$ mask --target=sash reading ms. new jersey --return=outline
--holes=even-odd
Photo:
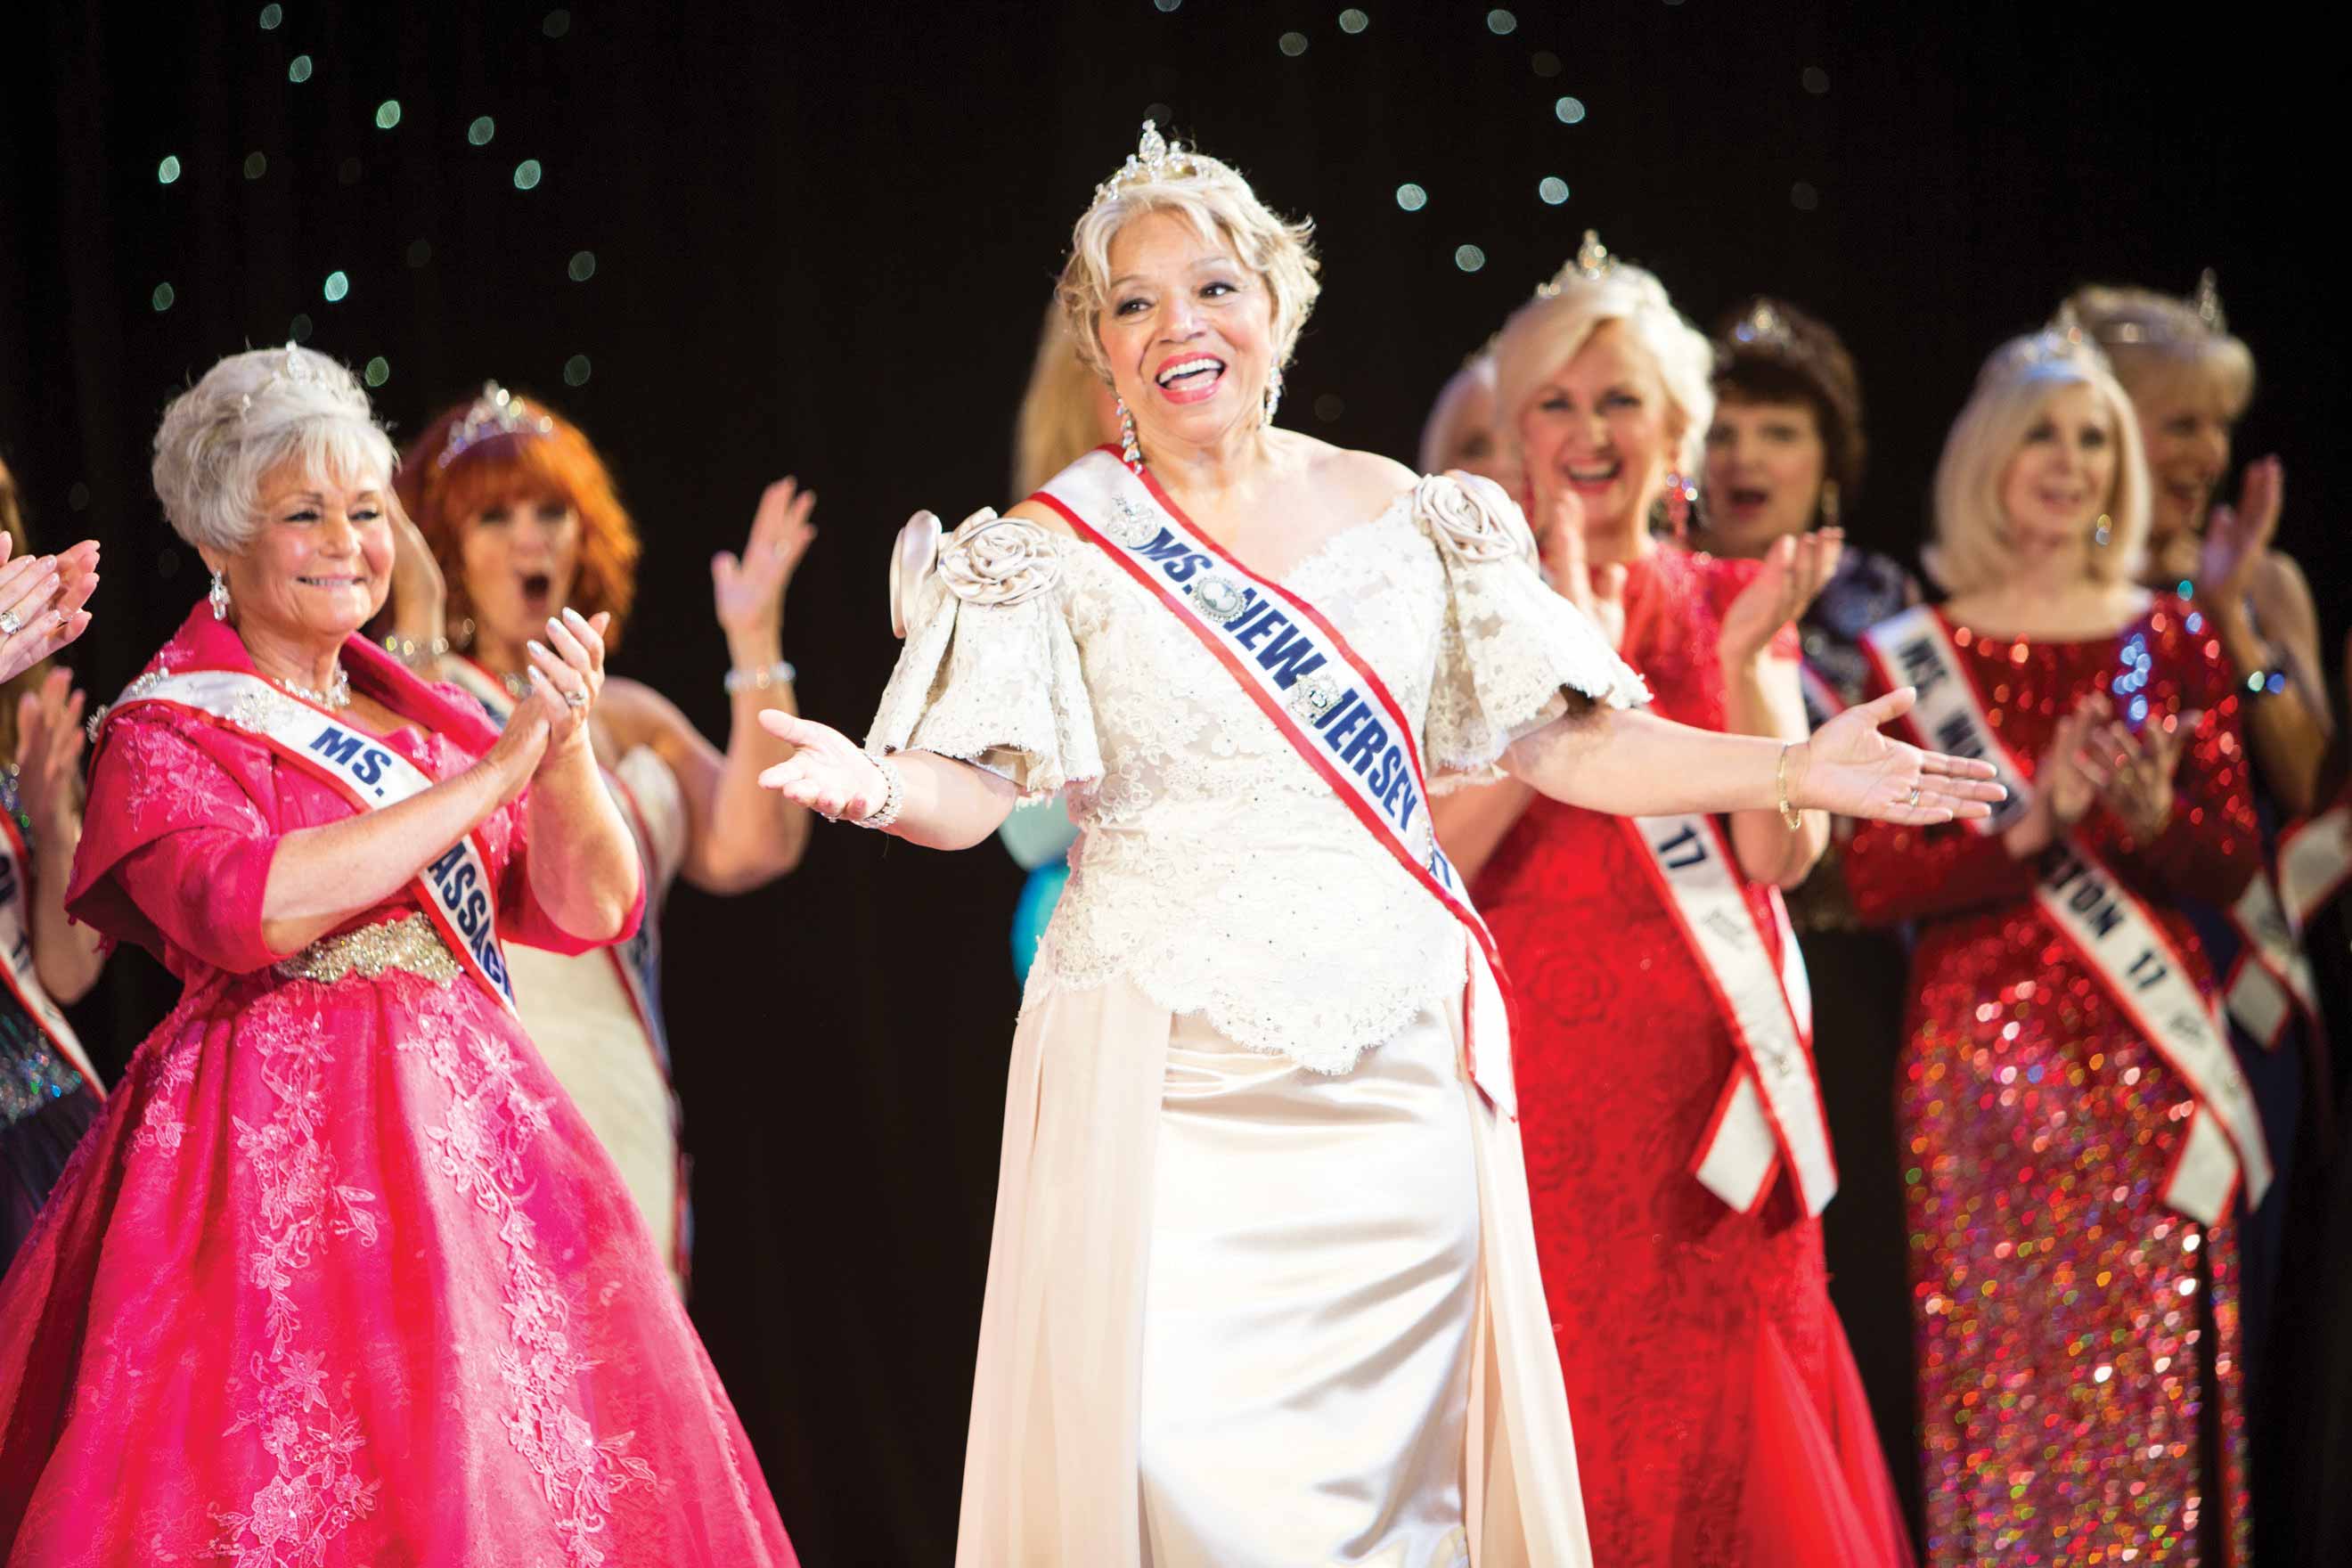
[[[257,675],[226,669],[194,669],[172,674],[142,676],[127,688],[109,719],[137,704],[163,704],[207,714],[260,740],[279,758],[318,779],[362,812],[381,809],[426,791],[435,782],[410,762],[328,710],[295,698]],[[495,887],[480,847],[469,833],[427,865],[415,879],[423,905],[467,973],[510,1015],[514,1006],[505,958],[498,939]]]
[[[1291,592],[1251,572],[1192,525],[1155,480],[1129,470],[1111,448],[1080,458],[1033,498],[1065,518],[1082,539],[1101,548],[1192,633],[1387,852],[1461,922],[1473,941],[1464,1021],[1465,1071],[1503,1116],[1516,1118],[1504,973],[1497,947],[1434,837],[1426,807],[1428,793],[1412,723],[1380,677],[1318,611]]]
[[[1809,983],[1777,889],[1769,889],[1781,944],[1779,965],[1745,892],[1728,846],[1712,817],[1696,814],[1621,820],[1698,965],[1740,1055],[1691,1162],[1693,1175],[1733,1208],[1750,1215],[1762,1207],[1775,1168],[1786,1158],[1808,1215],[1818,1215],[1835,1194],[1838,1179],[1810,1045],[1811,1013]]]
[[[2242,1177],[2249,1206],[2261,1201],[2273,1173],[2254,1102],[2219,1016],[2202,994],[2158,920],[2085,845],[2063,838],[2044,856],[2035,891],[2037,905],[2138,1032],[2147,1037],[2194,1093],[2197,1105],[2161,1195],[2168,1205],[2207,1225],[2228,1215],[2234,1190]],[[1866,633],[1862,644],[1889,683],[1916,685],[1918,698],[1908,721],[1935,748],[1993,763],[2011,795],[2009,821],[2032,803],[2021,764],[1989,721],[1937,614],[1924,605],[1905,612]],[[1980,820],[1969,824],[1978,832],[1998,832],[1998,825]]]
[[[603,949],[617,973],[655,1057],[665,1086],[671,1083],[671,1064],[659,996],[661,963],[660,921],[651,917],[642,920],[635,936]],[[501,728],[509,721],[518,702],[501,680],[481,665],[461,656],[446,660],[443,673],[474,698]],[[648,897],[666,883],[666,875],[657,875],[654,837],[632,792],[614,772],[600,767],[600,775],[630,829]]]
[[[36,970],[29,905],[30,853],[13,819],[0,813],[0,976],[23,1009],[48,1040],[53,1050],[82,1077],[93,1093],[102,1099],[105,1092],[70,1024],[40,983]]]

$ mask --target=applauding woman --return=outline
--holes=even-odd
[[[1948,440],[1936,480],[1932,572],[1953,596],[1899,615],[1865,636],[1879,686],[1916,685],[1916,731],[1995,761],[2011,786],[2012,811],[1982,825],[1864,826],[1847,846],[1848,883],[1865,919],[1916,921],[1912,1007],[1896,1107],[1906,1167],[1929,1562],[2243,1562],[2246,1550],[2237,1234],[2240,1199],[2259,1201],[2273,1173],[2260,1121],[2214,1008],[2214,973],[2177,900],[2231,902],[2259,862],[2244,749],[2227,659],[2193,606],[2136,581],[2148,533],[2148,480],[2133,410],[2095,346],[2054,331],[2005,344],[1986,364]]]
[[[794,1561],[746,1442],[625,1190],[514,1017],[503,940],[578,951],[629,934],[645,895],[626,830],[596,773],[586,729],[604,682],[599,624],[566,612],[530,651],[530,697],[500,734],[459,690],[425,687],[358,634],[383,604],[392,566],[391,448],[347,370],[295,346],[228,357],[169,405],[156,440],[155,487],[173,527],[213,572],[212,591],[105,716],[69,910],[110,935],[150,946],[184,982],[182,1002],[139,1050],[0,1289],[0,1535],[17,1562],[476,1563],[502,1560],[774,1565]]]

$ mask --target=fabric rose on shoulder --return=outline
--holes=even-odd
[[[1025,519],[998,516],[992,509],[983,509],[961,524],[940,552],[939,571],[951,591],[965,603],[986,606],[1003,606],[1019,604],[1054,588],[1061,579],[1062,564],[1050,531]]]
[[[1429,521],[1436,537],[1458,558],[1470,563],[1489,563],[1517,556],[1532,561],[1536,555],[1536,543],[1525,518],[1500,486],[1480,476],[1438,474],[1422,478],[1414,495],[1414,509]]]

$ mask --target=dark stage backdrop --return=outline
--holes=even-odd
[[[1570,6],[1112,0],[1055,6],[653,4],[28,4],[0,27],[0,440],[45,542],[96,534],[107,551],[97,626],[71,659],[94,694],[111,694],[201,593],[203,572],[163,525],[146,482],[147,443],[164,396],[226,351],[297,337],[362,368],[400,435],[494,375],[576,416],[608,454],[648,543],[639,610],[616,663],[719,726],[724,649],[709,611],[707,557],[739,542],[762,482],[791,471],[819,489],[821,538],[792,595],[786,636],[809,713],[861,731],[891,660],[882,588],[889,540],[909,510],[1005,505],[1012,415],[1069,224],[1151,113],[1245,170],[1274,205],[1318,218],[1328,287],[1290,382],[1286,423],[1409,459],[1428,397],[1590,226],[1658,273],[1703,325],[1748,290],[1784,292],[1845,331],[1868,383],[1875,471],[1856,513],[1864,542],[1908,554],[1936,450],[1983,353],[2091,278],[2187,288],[2210,264],[2263,372],[2242,450],[2286,456],[2289,545],[2308,565],[2340,636],[2347,545],[2314,500],[2348,419],[2336,310],[2306,238],[2330,83],[2309,39],[2139,34],[2113,8],[1613,3]],[[668,1003],[700,1215],[695,1312],[803,1550],[814,1563],[938,1563],[950,1557],[1014,995],[1006,932],[1020,877],[998,847],[941,857],[847,830],[822,830],[802,869],[766,893],[720,901],[681,891],[669,912]],[[156,966],[126,955],[79,1017],[117,1066],[170,1001]],[[1847,1184],[1899,1181],[1890,1161],[1848,1151]],[[1900,1308],[1864,1358],[1901,1367]]]

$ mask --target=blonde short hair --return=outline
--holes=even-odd
[[[1047,305],[1029,379],[1017,416],[1013,454],[1013,494],[1017,499],[1031,495],[1071,462],[1103,442],[1104,435],[1097,422],[1097,401],[1101,395],[1097,381],[1076,351],[1063,308],[1058,300]]]
[[[1099,317],[1108,301],[1110,245],[1129,222],[1150,212],[1171,212],[1181,216],[1202,239],[1226,246],[1240,262],[1265,282],[1273,301],[1274,368],[1286,367],[1319,291],[1319,262],[1311,247],[1312,220],[1287,221],[1265,205],[1236,170],[1195,150],[1178,149],[1174,166],[1156,178],[1144,179],[1101,193],[1075,226],[1070,253],[1057,282],[1057,297],[1068,321],[1070,338],[1081,361],[1107,384],[1113,378],[1098,336]]]
[[[1660,279],[1644,268],[1620,261],[1593,277],[1570,265],[1551,284],[1512,314],[1498,335],[1492,353],[1496,364],[1498,436],[1514,468],[1523,463],[1518,424],[1527,405],[1542,384],[1581,351],[1595,331],[1611,321],[1621,321],[1654,361],[1669,402],[1684,421],[1678,461],[1686,475],[1699,472],[1714,407],[1712,348],[1706,337],[1676,310]]]
[[[1461,429],[1475,398],[1482,393],[1492,405],[1494,423],[1501,424],[1500,403],[1496,394],[1496,370],[1491,352],[1483,349],[1466,361],[1441,389],[1422,431],[1418,455],[1422,473],[1440,472],[1460,441]],[[1502,438],[1498,429],[1495,436],[1498,445]]]
[[[2248,345],[2214,321],[2209,322],[2191,302],[2143,287],[2087,285],[2069,296],[2063,308],[2107,355],[2116,380],[2136,401],[2162,398],[2174,394],[2200,395],[2233,421],[2252,401],[2255,380],[2255,364]]]
[[[173,529],[191,546],[240,554],[258,530],[258,491],[263,477],[285,461],[299,461],[309,472],[373,481],[388,490],[396,463],[394,451],[357,379],[343,366],[321,353],[291,345],[228,355],[167,405],[154,439],[151,478]]]
[[[2090,552],[2091,577],[2105,584],[2133,580],[2139,573],[2150,528],[2150,487],[2136,412],[2097,349],[2048,332],[2013,339],[1991,354],[1947,438],[1934,483],[1934,542],[1922,555],[1928,574],[1955,595],[2005,582],[2013,568],[2000,486],[2010,464],[2053,396],[2071,386],[2088,386],[2107,414],[2118,448],[2113,493],[2105,509],[2110,522],[2108,542]]]

